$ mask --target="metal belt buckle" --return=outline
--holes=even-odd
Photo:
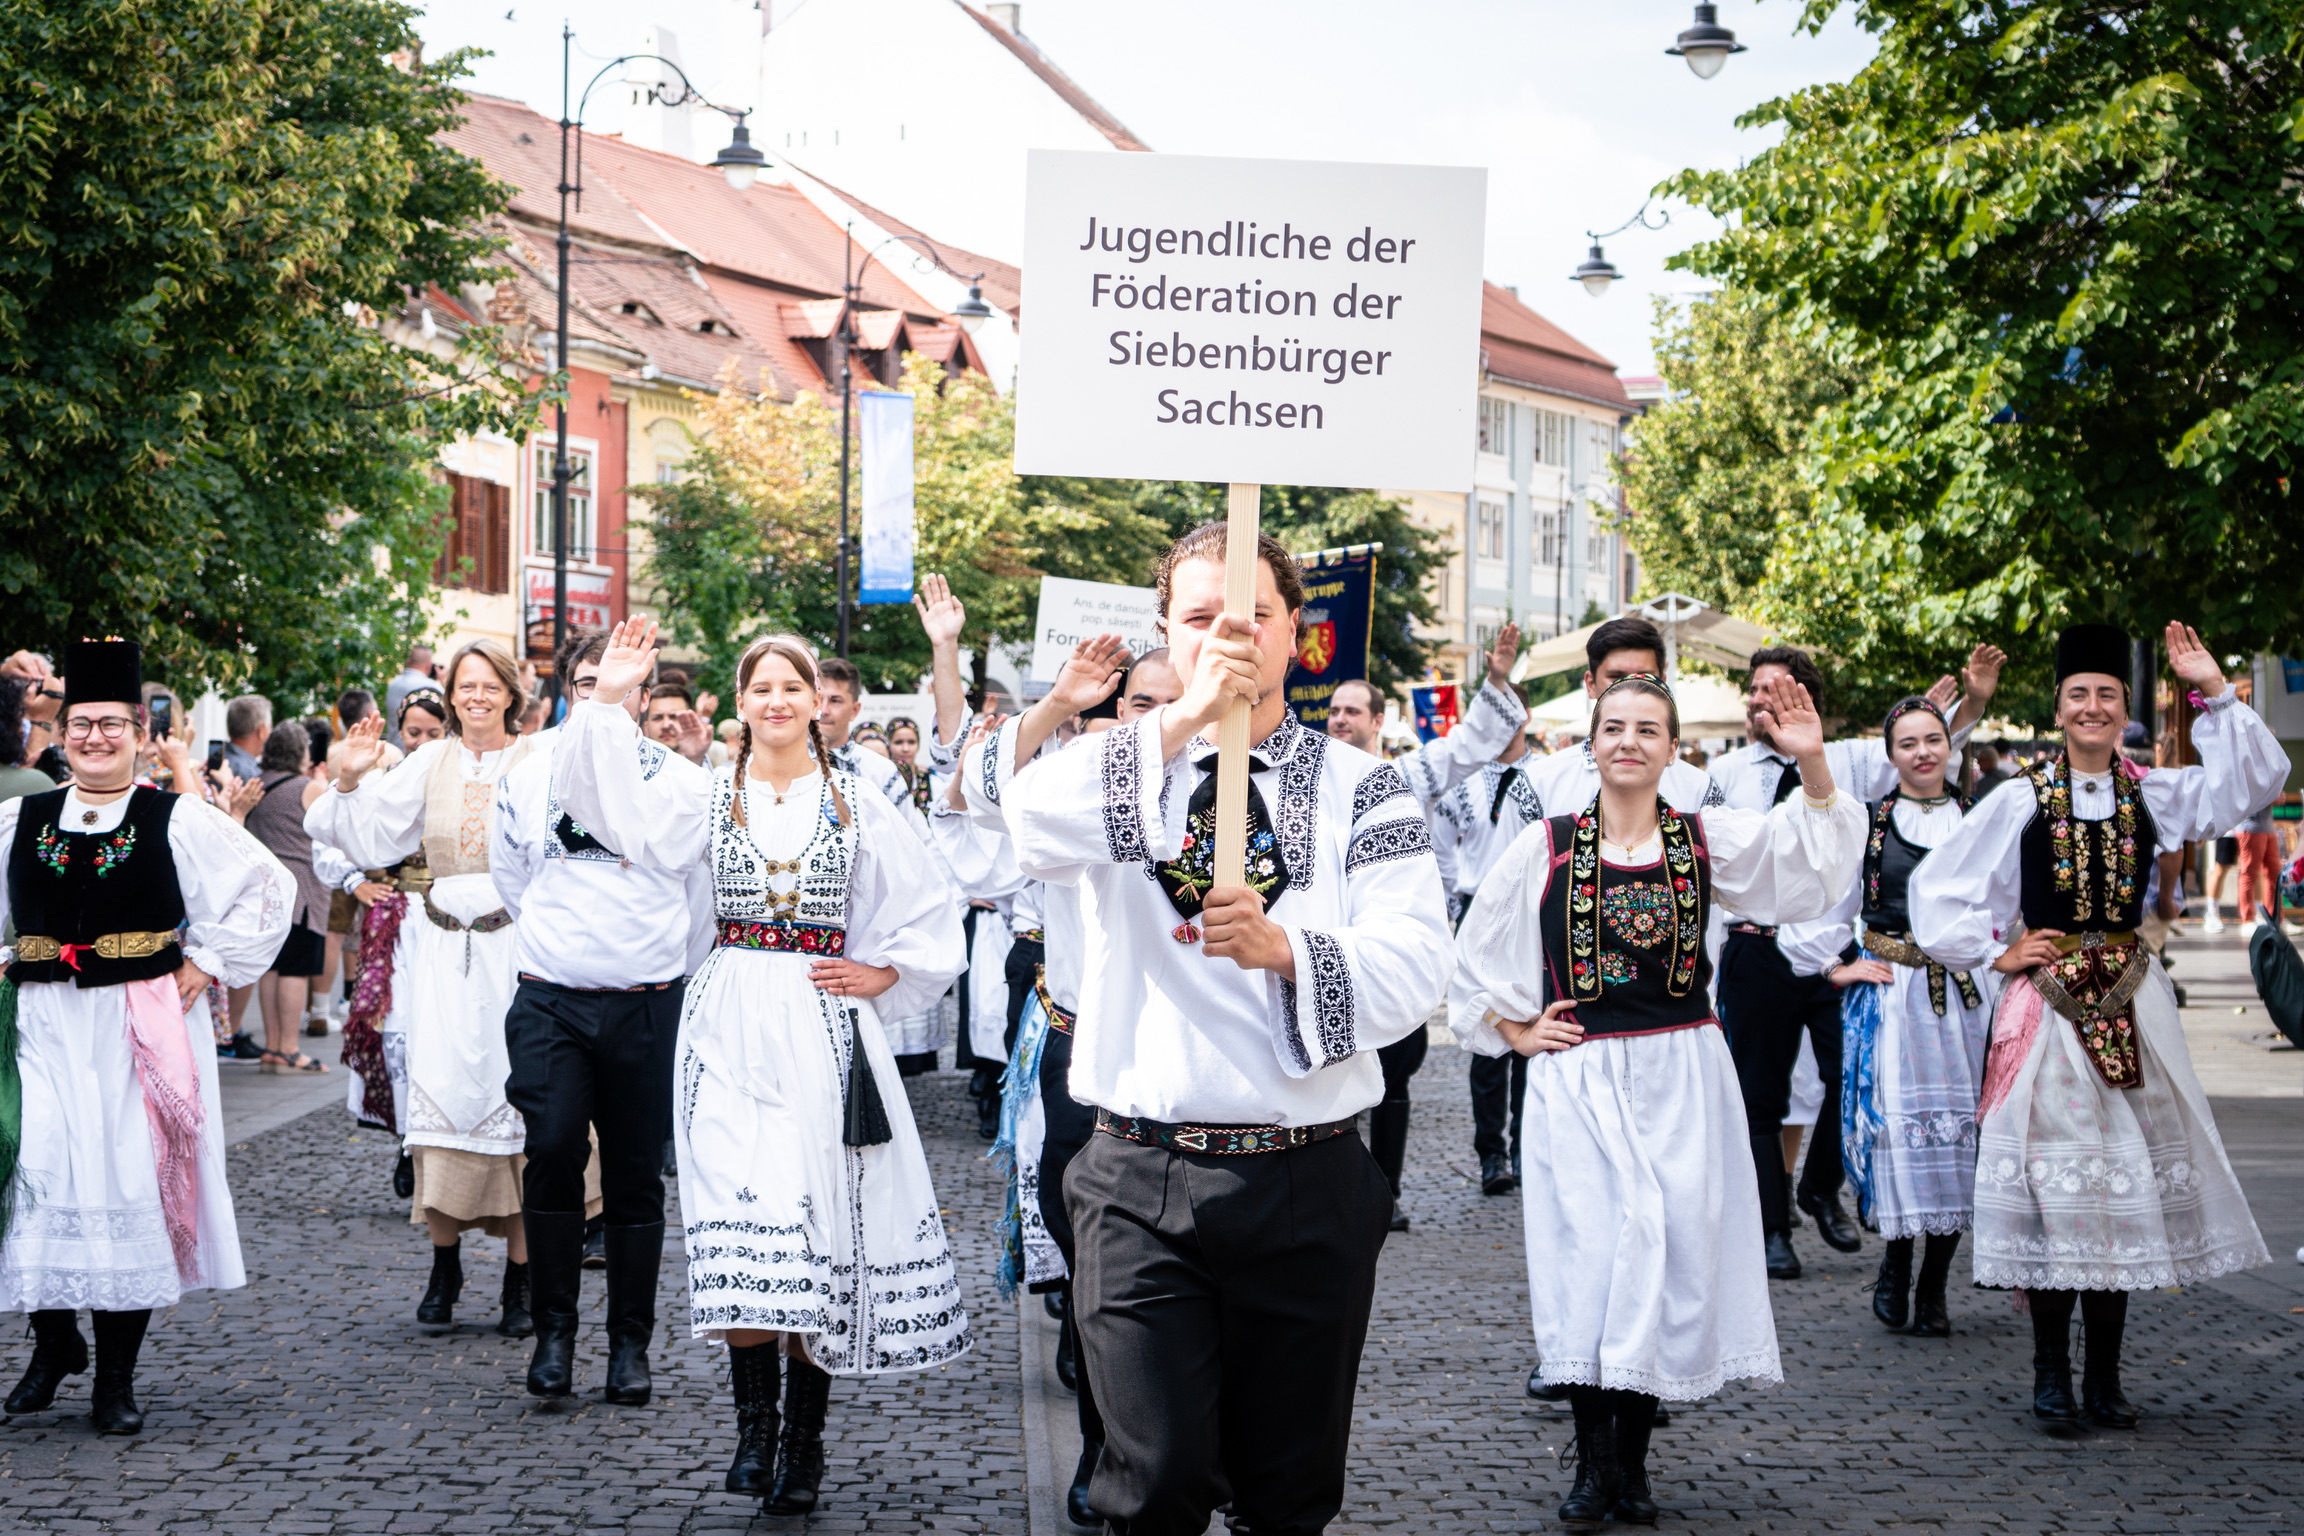
[[[2079,936],[2079,944],[2082,949],[2094,949],[2103,947],[2106,942],[2106,937],[2102,932],[2094,931],[2086,931]]]

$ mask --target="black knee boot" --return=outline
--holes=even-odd
[[[1661,1514],[1651,1495],[1647,1471],[1647,1456],[1651,1432],[1657,1419],[1658,1399],[1650,1394],[1612,1390],[1606,1394],[1614,1413],[1614,1439],[1621,1490],[1612,1517],[1620,1522],[1654,1526]]]
[[[1084,1447],[1066,1498],[1067,1515],[1075,1525],[1099,1529],[1104,1523],[1089,1501],[1088,1491],[1105,1442],[1104,1422],[1096,1402],[1089,1373],[1083,1370],[1078,1373],[1076,1409]]]
[[[495,1331],[504,1337],[525,1338],[533,1332],[533,1321],[528,1302],[528,1266],[524,1263],[513,1263],[508,1258],[501,1290],[502,1314]]]
[[[2076,1423],[2079,1415],[2073,1397],[2069,1352],[2071,1319],[2077,1292],[2033,1290],[2026,1293],[2035,1338],[2035,1416],[2056,1426]]]
[[[1054,1363],[1055,1372],[1061,1384],[1069,1391],[1076,1393],[1080,1390],[1080,1374],[1078,1360],[1078,1334],[1073,1316],[1068,1307],[1059,1319],[1059,1336]]]
[[[776,1341],[752,1346],[731,1346],[729,1350],[733,1396],[737,1412],[739,1444],[723,1483],[727,1492],[757,1496],[769,1495],[774,1485],[774,1461],[779,1423],[777,1403],[781,1347]]]
[[[1783,1157],[1780,1132],[1752,1132],[1750,1139],[1751,1153],[1755,1162],[1764,1236],[1767,1277],[1784,1281],[1801,1278],[1801,1265],[1790,1243],[1791,1215],[1790,1182],[1782,1168]]]
[[[1878,1319],[1891,1329],[1903,1329],[1909,1321],[1909,1296],[1913,1239],[1906,1237],[1887,1240],[1873,1290],[1872,1309]]]
[[[150,1316],[149,1309],[130,1311],[96,1311],[90,1314],[95,1341],[95,1373],[92,1416],[98,1434],[129,1435],[141,1432],[145,1417],[134,1399],[134,1378],[140,1350]]]
[[[804,1359],[794,1358],[788,1362],[786,1389],[777,1475],[764,1504],[764,1512],[780,1515],[805,1514],[816,1508],[824,1467],[823,1435],[831,1376]]]
[[[1962,1237],[1957,1232],[1948,1234],[1930,1233],[1927,1238],[1914,1299],[1914,1315],[1910,1331],[1915,1337],[1946,1337],[1951,1332],[1946,1297],[1948,1275]]]
[[[58,1387],[66,1377],[84,1373],[89,1367],[89,1350],[78,1329],[75,1311],[58,1309],[31,1312],[30,1325],[34,1343],[33,1355],[19,1383],[6,1400],[3,1410],[10,1415],[37,1412],[51,1407]]]
[[[1609,1394],[1596,1387],[1578,1386],[1571,1388],[1570,1400],[1575,1422],[1577,1470],[1571,1490],[1558,1511],[1561,1523],[1574,1527],[1602,1524],[1613,1518],[1621,1490],[1616,1448],[1614,1417],[1608,1401]]]
[[[427,1289],[419,1305],[417,1320],[428,1333],[441,1334],[454,1330],[453,1308],[460,1295],[463,1278],[459,1240],[448,1245],[434,1245],[432,1271]]]
[[[655,1302],[665,1224],[655,1223],[609,1227],[606,1232],[607,1330],[610,1347],[606,1400],[619,1405],[638,1406],[649,1402],[653,1388],[647,1351],[655,1321]]]
[[[2134,1429],[2140,1420],[2140,1412],[2122,1394],[2118,1370],[2129,1294],[2124,1291],[2090,1291],[2081,1293],[2084,1349],[2082,1392],[2082,1411],[2090,1422],[2105,1428]]]
[[[582,1212],[563,1213],[524,1210],[523,1221],[528,1253],[528,1276],[535,1342],[526,1382],[527,1392],[540,1397],[568,1396],[573,1392],[573,1357],[585,1240],[585,1218]]]

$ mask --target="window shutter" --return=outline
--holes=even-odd
[[[487,532],[486,591],[493,593],[509,592],[509,564],[510,542],[509,509],[510,493],[508,488],[494,482],[485,482],[485,521]]]

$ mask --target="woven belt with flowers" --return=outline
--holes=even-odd
[[[2142,1079],[2131,1002],[2149,969],[2149,961],[2133,930],[2068,934],[2056,940],[2059,958],[2028,973],[2043,1002],[2072,1024],[2092,1063],[2109,1086],[2122,1089],[2140,1087]]]
[[[1932,1009],[1940,1017],[1946,1013],[1947,1001],[1946,983],[1947,969],[1909,939],[1867,929],[1862,937],[1862,947],[1875,957],[1893,964],[1926,971]],[[1964,1005],[1972,1009],[1981,1006],[1981,996],[1970,972],[1948,973],[1955,978]]]
[[[834,957],[844,954],[845,934],[842,928],[785,921],[764,922],[724,919],[718,922],[717,940],[718,946]]]
[[[1355,1118],[1308,1126],[1197,1126],[1166,1123],[1097,1110],[1096,1130],[1127,1140],[1172,1151],[1216,1155],[1245,1155],[1300,1148],[1354,1131]]]
[[[1034,993],[1041,1005],[1052,1029],[1068,1035],[1073,1033],[1077,1015],[1062,1008],[1055,1002],[1046,984],[1046,966],[1035,967]]]
[[[101,935],[89,944],[65,944],[49,937],[38,935],[19,935],[15,945],[18,960],[28,963],[43,963],[60,959],[77,970],[80,954],[92,954],[103,960],[138,959],[158,954],[176,941],[176,933],[172,930],[167,932],[127,932]]]

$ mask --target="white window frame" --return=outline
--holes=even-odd
[[[599,451],[597,441],[570,436],[567,443],[571,467],[569,491],[570,561],[583,564],[599,564],[598,489],[595,473]],[[542,434],[530,439],[533,449],[530,462],[533,483],[532,548],[538,558],[550,559],[555,553],[551,536],[553,462],[558,439],[556,434]]]

